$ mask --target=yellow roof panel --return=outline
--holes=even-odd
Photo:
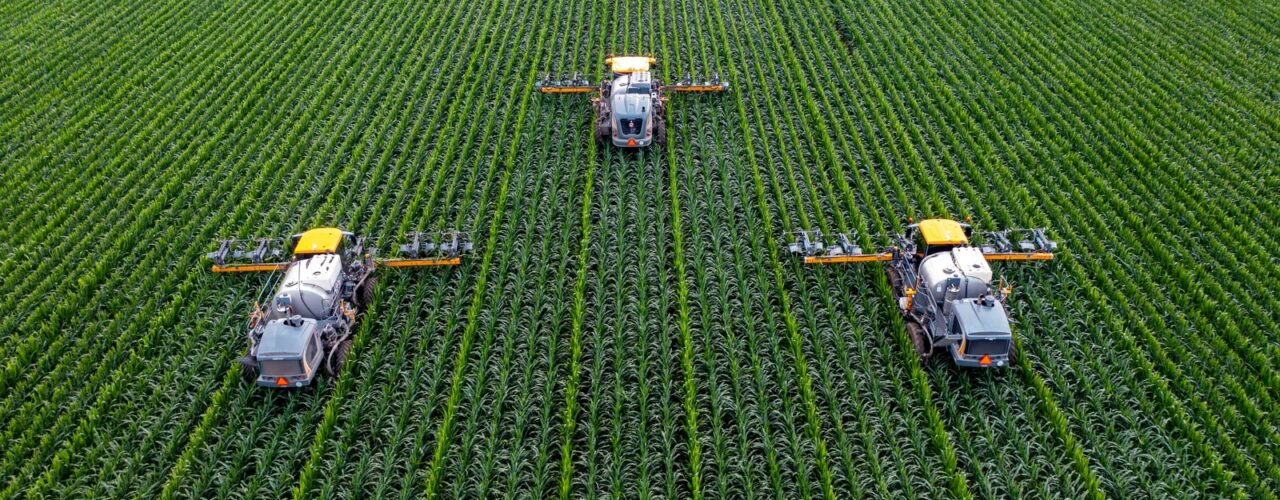
[[[650,65],[656,62],[655,58],[643,56],[618,56],[606,59],[606,64],[610,64],[611,70],[615,73],[628,73],[649,71]]]
[[[917,225],[924,240],[927,245],[955,245],[968,243],[968,238],[962,225],[954,220],[944,219],[928,219],[922,221]]]
[[[311,229],[301,234],[295,247],[294,254],[312,254],[335,253],[343,237],[343,233],[340,229],[329,227]]]

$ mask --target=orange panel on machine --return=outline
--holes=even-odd
[[[414,267],[437,266],[452,266],[461,264],[461,257],[454,257],[445,259],[401,259],[385,261],[381,264],[390,267]]]
[[[289,263],[267,263],[265,264],[240,264],[218,265],[212,266],[211,270],[216,273],[239,272],[250,272],[273,271],[285,269]]]
[[[315,228],[302,233],[294,249],[294,253],[302,255],[313,254],[336,253],[343,237],[343,233],[340,229],[329,227],[324,228]]]
[[[655,58],[643,56],[617,56],[606,59],[606,63],[610,65],[612,71],[619,74],[626,73],[649,71],[650,65],[656,62]]]
[[[880,262],[892,260],[892,255],[888,253],[881,254],[860,255],[824,256],[806,256],[803,261],[807,264],[824,264],[847,263]]]
[[[964,227],[954,220],[946,219],[927,219],[920,222],[918,226],[920,232],[927,245],[953,245],[968,244],[968,239]]]
[[[1035,253],[1002,253],[986,254],[985,259],[992,261],[1045,261],[1054,259],[1054,254],[1046,252],[1037,252]]]

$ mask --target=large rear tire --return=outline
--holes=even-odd
[[[374,288],[377,282],[377,276],[368,276],[362,284],[357,289],[355,293],[355,304],[359,309],[363,309],[373,302],[374,296]]]
[[[239,363],[241,367],[241,378],[247,383],[254,383],[259,377],[259,372],[256,366],[243,363]]]
[[[336,346],[330,356],[329,362],[326,368],[327,376],[335,377],[340,373],[346,361],[352,346],[352,340],[344,340]]]
[[[666,129],[665,120],[659,113],[656,117],[654,132],[654,143],[661,145],[666,143]]]
[[[923,360],[927,359],[929,353],[925,339],[925,331],[922,325],[913,320],[909,320],[906,325],[907,334],[911,343],[914,353],[919,359]]]
[[[602,119],[597,121],[595,129],[595,135],[596,141],[602,145],[610,144],[612,136],[611,123],[606,119]]]
[[[891,266],[886,266],[886,272],[887,278],[895,296],[902,297],[902,279],[901,275],[897,269]]]

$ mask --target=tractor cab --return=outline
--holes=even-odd
[[[250,353],[259,369],[254,383],[264,387],[304,387],[311,384],[324,362],[325,351],[321,334],[322,325],[325,321],[295,315],[287,318],[271,321],[265,327],[254,351]]]
[[[1001,301],[989,294],[984,294],[979,297],[958,300],[948,303],[949,314],[945,318],[949,323],[948,327],[952,336],[960,336],[960,341],[949,346],[954,361],[958,366],[969,367],[1002,367],[1008,364],[1013,340],[1007,313]]]
[[[927,219],[907,227],[907,236],[914,247],[916,257],[921,258],[940,252],[948,251],[959,246],[967,246],[972,232],[970,225],[947,219]]]
[[[654,104],[654,100],[651,94],[644,90],[648,85],[643,83],[632,86],[622,80],[629,80],[628,76],[617,79],[622,91],[611,94],[612,128],[612,141],[615,146],[624,147],[641,147],[649,145],[653,140],[653,124],[651,118]]]

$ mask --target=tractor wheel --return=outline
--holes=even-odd
[[[352,340],[344,340],[336,346],[330,355],[329,362],[326,368],[328,376],[335,377],[340,373],[352,346]]]
[[[355,295],[355,304],[359,309],[363,309],[373,302],[374,296],[374,288],[377,282],[377,276],[368,276],[365,280],[356,290]]]
[[[612,134],[610,122],[606,119],[603,119],[596,122],[595,135],[597,142],[603,145],[611,143]]]
[[[901,275],[897,269],[889,265],[886,269],[887,278],[895,296],[901,297],[902,293],[902,279]]]
[[[241,376],[246,383],[254,383],[259,377],[259,370],[254,366],[241,363]]]
[[[654,133],[654,143],[660,145],[666,143],[666,131],[665,120],[661,115],[657,115],[657,118],[655,122]]]
[[[1013,367],[1018,359],[1017,344],[1011,341],[1008,352],[1008,366]]]
[[[906,327],[907,332],[915,354],[919,358],[923,361],[928,357],[927,345],[925,339],[925,332],[923,326],[915,321],[908,321]]]

